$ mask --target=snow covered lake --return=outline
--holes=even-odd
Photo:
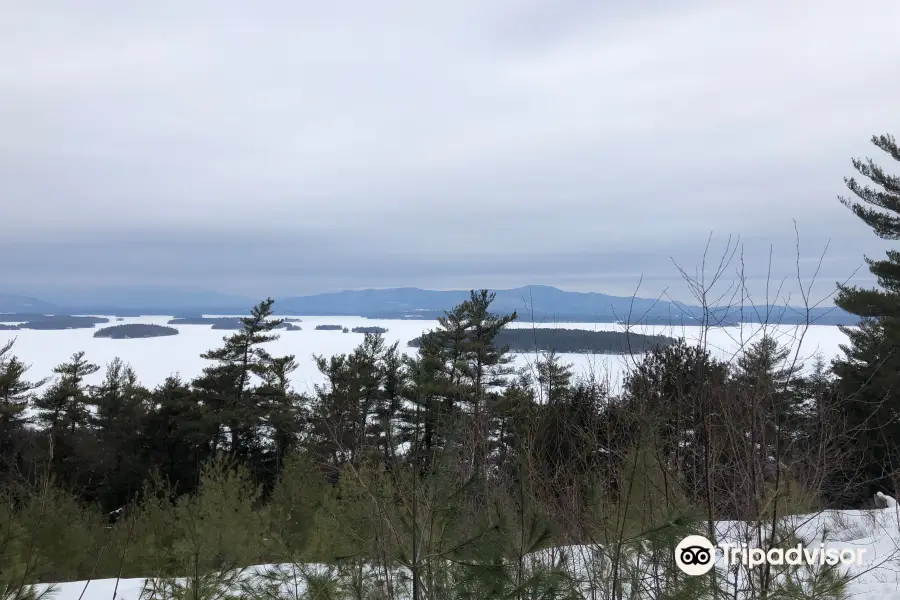
[[[178,373],[186,380],[198,375],[207,363],[199,354],[220,346],[223,337],[233,332],[211,329],[210,325],[178,325],[179,336],[133,339],[93,338],[96,329],[0,331],[0,345],[15,337],[14,353],[31,366],[28,375],[33,380],[50,375],[55,366],[65,361],[75,352],[83,350],[90,361],[103,366],[118,357],[132,365],[142,383],[151,387],[162,382],[167,376]],[[314,384],[324,382],[313,361],[313,354],[331,355],[351,352],[362,340],[362,334],[315,330],[316,325],[335,324],[350,328],[361,326],[380,326],[388,330],[384,337],[390,343],[397,342],[404,353],[416,353],[415,349],[407,347],[408,341],[437,326],[437,322],[428,320],[383,320],[358,317],[301,317],[301,331],[280,331],[281,338],[269,344],[268,350],[274,355],[294,354],[300,366],[293,379],[297,391],[311,391]],[[714,355],[730,361],[740,348],[757,340],[767,331],[807,363],[818,351],[826,360],[837,356],[846,337],[837,327],[815,325],[808,327],[747,325],[708,330],[706,343]],[[592,373],[610,382],[614,387],[639,356],[562,354],[563,359],[573,365],[574,372],[579,375]],[[701,327],[650,326],[632,329],[636,333],[665,335],[684,338],[695,343],[701,338]],[[621,325],[609,323],[549,323],[535,324],[520,322],[512,325],[518,327],[549,327],[596,330],[624,330]],[[111,316],[109,325],[136,323],[166,324],[170,317],[160,316],[128,317],[119,322]],[[525,366],[535,361],[535,354],[516,355],[516,364]],[[102,369],[87,383],[98,383],[103,377]]]

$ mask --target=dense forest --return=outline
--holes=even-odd
[[[498,332],[495,342],[513,352],[532,353],[538,351],[552,351],[558,353],[604,354],[635,354],[644,353],[659,347],[675,344],[676,340],[668,336],[639,334],[621,331],[598,331],[558,328],[534,327],[536,328],[507,328]],[[408,342],[408,346],[417,348],[422,346],[422,338],[418,337]]]
[[[175,328],[152,324],[122,324],[99,329],[92,336],[98,338],[125,339],[158,337],[178,335],[179,331]]]
[[[202,355],[210,364],[192,381],[173,376],[151,390],[125,362],[112,361],[98,386],[85,383],[100,367],[81,351],[49,374],[30,374],[11,342],[0,348],[0,598],[28,598],[28,582],[149,576],[148,598],[310,598],[517,599],[841,598],[847,583],[836,570],[748,566],[742,578],[685,577],[673,566],[672,547],[689,532],[714,536],[717,520],[746,524],[746,538],[764,549],[792,545],[795,533],[783,517],[834,507],[866,506],[875,490],[893,494],[900,471],[900,355],[900,252],[868,264],[883,286],[873,291],[840,286],[836,304],[863,318],[840,358],[808,362],[764,332],[730,362],[719,361],[702,343],[656,345],[630,369],[620,387],[613,388],[599,375],[578,376],[553,352],[543,352],[524,369],[513,368],[506,341],[516,316],[491,312],[492,295],[481,289],[442,316],[411,357],[376,334],[367,334],[350,354],[315,357],[327,383],[303,394],[288,383],[298,364],[294,356],[272,356],[265,348],[285,322],[273,317],[273,300],[262,301],[221,346]],[[900,181],[866,161],[854,161],[857,171],[882,189],[875,190],[848,179],[848,187],[861,201],[843,201],[882,237],[900,240]],[[239,577],[254,564],[291,565],[248,581]],[[900,147],[887,135],[873,142],[900,162]],[[291,596],[284,586],[300,578],[308,591]],[[243,590],[227,597],[222,588]],[[890,217],[868,206],[894,211]]]

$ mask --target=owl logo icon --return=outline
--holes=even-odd
[[[675,549],[675,557],[676,565],[685,573],[692,576],[699,576],[707,573],[714,567],[716,554],[714,545],[707,538],[697,535],[690,535],[681,540]]]

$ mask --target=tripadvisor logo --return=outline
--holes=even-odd
[[[697,535],[690,535],[679,542],[675,549],[675,563],[685,574],[693,576],[704,575],[712,569],[720,554],[724,567],[740,564],[751,568],[767,563],[778,566],[807,564],[812,565],[862,565],[865,548],[844,548],[826,547],[822,544],[812,547],[801,544],[788,548],[772,548],[767,551],[760,548],[723,543],[716,546],[705,537]]]
[[[715,547],[707,538],[697,535],[689,535],[679,542],[675,549],[675,563],[686,575],[697,576],[705,574],[713,568],[716,556]]]

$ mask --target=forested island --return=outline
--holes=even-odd
[[[192,316],[183,316],[170,319],[166,324],[173,325],[210,325],[216,328],[230,328],[231,324],[236,324],[236,328],[240,326],[240,321],[238,317],[214,317]]]
[[[372,334],[383,334],[389,331],[385,328],[375,326],[371,326],[365,327],[356,327],[351,330],[355,333]]]
[[[657,348],[665,347],[677,343],[675,339],[667,336],[639,334],[620,331],[596,331],[572,329],[544,328],[511,328],[500,330],[496,337],[497,346],[508,346],[511,352],[522,353],[538,351],[554,351],[560,353],[628,354],[645,353]],[[417,348],[421,346],[421,336],[408,342],[409,347]],[[424,335],[433,335],[431,332]]]
[[[216,317],[189,316],[185,317],[176,317],[169,320],[166,324],[173,325],[211,325],[211,329],[235,331],[242,329],[243,325],[240,317]],[[292,323],[300,321],[300,319],[284,319],[282,323],[275,328],[289,331],[294,331],[302,329]]]
[[[33,330],[54,330],[77,329],[89,329],[98,324],[108,323],[109,319],[101,317],[83,316],[55,315],[25,315],[7,314],[5,315],[0,315],[0,322],[14,322],[25,321],[14,328],[22,330],[28,329]]]
[[[6,322],[4,323],[14,322],[18,323],[19,322],[31,321],[48,318],[51,315],[47,315],[39,313],[0,313],[0,322]]]
[[[123,339],[148,338],[178,335],[179,331],[175,328],[171,327],[153,324],[124,324],[103,328],[95,332],[93,337],[98,338]]]
[[[317,325],[314,329],[323,331],[327,330],[331,331],[332,330],[343,330],[344,328],[343,326],[339,325]]]

